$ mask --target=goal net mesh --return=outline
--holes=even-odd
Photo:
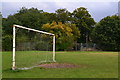
[[[16,34],[15,39],[16,39],[15,43],[16,47],[15,46],[16,61],[15,60],[16,64],[17,69],[18,68],[22,68],[36,66],[42,63],[47,62],[53,62],[53,36],[50,36],[50,35],[37,32],[29,30],[18,28],[16,26]]]

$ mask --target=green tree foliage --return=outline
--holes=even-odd
[[[48,23],[47,22],[48,20],[47,19],[45,15],[44,15],[42,10],[38,10],[37,8],[32,8],[28,9],[24,7],[23,7],[18,11],[19,12],[13,15],[9,15],[8,18],[3,18],[3,24],[2,22],[3,27],[3,31],[4,30],[6,34],[11,34],[12,32],[12,28],[13,24],[18,24],[24,26],[25,26],[36,29],[41,29],[42,24]]]
[[[43,13],[47,18],[49,23],[52,23],[53,21],[57,22],[57,20],[56,13],[51,13],[45,12]]]
[[[13,24],[20,24],[20,22],[15,18],[16,17],[11,15],[7,18],[3,18],[2,20],[2,24],[3,26],[2,27],[5,35],[12,35],[12,30]]]
[[[2,36],[2,50],[9,51],[13,50],[12,49],[12,35],[4,35],[6,36]]]
[[[8,18],[3,18],[2,21],[2,25],[4,26],[2,26],[4,34],[3,33],[3,37],[5,37],[7,35],[12,35],[13,31],[12,30],[13,24],[16,24],[32,28],[37,29],[39,29],[40,31],[42,24],[43,24],[47,23],[48,19],[47,18],[43,13],[45,13],[41,10],[36,9],[38,8],[32,8],[28,9],[24,7],[22,8],[18,11],[18,13],[13,14],[15,15],[9,15]],[[25,34],[27,32],[21,32],[23,33],[19,33],[21,34]],[[3,41],[3,42],[7,40],[4,40],[6,39],[9,40],[6,38],[4,38]],[[2,47],[7,49],[3,49],[5,50],[9,49],[6,47]],[[30,33],[30,34],[34,36],[34,34]],[[12,44],[12,43],[13,42],[9,43]],[[6,45],[8,44],[3,44]]]
[[[92,32],[92,36],[93,42],[97,43],[102,50],[120,50],[120,17],[119,17],[115,15],[113,16],[108,16],[104,18],[98,23],[96,24],[94,30]]]
[[[8,51],[12,50],[12,35],[13,31],[12,33],[13,29],[12,31],[13,24],[19,23],[18,22],[18,21],[14,16],[10,16],[7,18],[3,18],[2,21],[2,50],[4,50]]]
[[[87,8],[80,7],[82,8],[78,8],[71,13],[66,9],[58,9],[53,13],[44,12],[43,10],[39,10],[36,8],[32,8],[28,9],[24,7],[22,7],[18,12],[12,15],[10,15],[6,18],[1,19],[4,21],[2,22],[3,28],[3,33],[4,31],[3,37],[7,36],[8,35],[12,35],[12,28],[13,24],[16,24],[32,28],[40,30],[44,30],[53,33],[55,33],[57,38],[58,39],[57,44],[60,44],[60,46],[58,46],[58,50],[66,50],[72,46],[73,46],[73,42],[85,42],[86,36],[86,34],[89,38],[92,27],[95,23],[93,19],[86,9]],[[19,36],[22,34],[24,35],[24,37],[21,38],[21,40],[28,40],[24,38],[26,37],[25,36],[28,36],[27,33],[27,31],[21,31],[20,35]],[[42,28],[42,25],[45,24],[48,26],[52,26],[49,30],[49,28]],[[28,34],[32,36],[35,36],[35,34],[31,32]],[[7,50],[7,48],[8,47],[4,47],[5,49],[3,50]],[[58,27],[52,28],[54,27],[53,26],[57,26]],[[81,32],[81,37],[80,34],[80,30]],[[8,38],[4,38],[4,40],[6,39]],[[30,38],[32,37],[27,37]],[[53,22],[54,21],[56,22]],[[61,26],[63,27],[60,27]]]
[[[56,37],[56,49],[59,50],[67,50],[73,47],[74,44],[73,44],[80,35],[80,31],[79,30],[75,25],[76,24],[65,23],[67,24],[62,24],[62,22],[57,22],[59,23],[53,22],[50,24],[48,23],[43,25],[42,27],[43,29],[44,30],[51,33],[54,33]]]
[[[71,13],[66,9],[58,9],[55,11],[56,13],[57,22],[67,23],[68,22],[71,20]]]
[[[44,14],[48,19],[50,24],[51,23],[54,21],[57,22],[67,23],[71,21],[71,13],[66,9],[58,9],[54,12],[56,13],[52,13],[44,12]]]
[[[0,11],[0,52],[2,49],[2,15]]]
[[[44,13],[43,10],[39,10],[36,8],[32,8],[28,9],[23,7],[19,12],[18,10],[18,13],[14,15],[16,17],[18,21],[20,21],[21,24],[19,25],[27,26],[31,28],[37,29],[41,29],[42,24],[43,24],[47,23],[48,19],[47,18],[43,13]]]
[[[89,13],[86,8],[82,7],[79,8],[75,9],[72,14],[72,23],[76,24],[76,25],[79,29],[81,32],[81,36],[78,40],[78,42],[84,42],[82,43],[86,42],[86,37],[87,35],[87,40],[89,40],[88,36],[89,37],[91,36],[89,34],[91,33],[93,26],[95,23],[94,19],[93,19]]]

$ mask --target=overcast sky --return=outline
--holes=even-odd
[[[82,7],[88,8],[87,9],[97,23],[99,21],[103,18],[107,16],[110,16],[115,14],[118,13],[118,1],[113,2],[105,1],[107,2],[102,1],[104,2],[97,2],[91,1],[93,2],[86,2],[88,1],[84,2],[85,1],[81,2],[83,1],[78,2],[80,1],[75,2],[77,1],[71,2],[70,0],[68,1],[69,0],[65,1],[56,1],[54,0],[49,2],[45,1],[47,2],[38,2],[34,1],[30,2],[31,1],[27,2],[28,1],[24,2],[15,2],[14,0],[10,2],[5,1],[3,2],[2,3],[2,13],[3,17],[6,17],[11,14],[17,13],[18,10],[23,7],[30,8],[32,7],[37,8],[40,10],[42,10],[46,12],[55,12],[55,10],[62,8],[66,8],[67,10],[71,12],[77,8]]]

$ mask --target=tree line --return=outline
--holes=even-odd
[[[43,10],[39,10],[36,8],[32,8],[28,9],[24,7],[22,7],[18,12],[12,15],[10,15],[6,18],[2,18],[2,30],[3,28],[2,35],[2,46],[3,50],[7,51],[12,50],[12,28],[13,24],[16,24],[32,28],[39,30],[46,31],[52,33],[54,33],[56,37],[56,49],[59,50],[69,50],[74,47],[75,43],[91,43],[93,42],[97,44],[103,50],[111,50],[113,51],[120,50],[120,34],[119,36],[120,30],[120,17],[116,15],[110,16],[108,16],[102,19],[100,22],[96,23],[90,14],[87,10],[87,8],[81,7],[76,9],[72,12],[70,12],[66,9],[57,9],[55,12],[55,13],[44,12]],[[25,32],[21,33],[22,34]]]

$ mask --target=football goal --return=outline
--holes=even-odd
[[[18,25],[13,25],[13,49],[12,66],[12,70],[19,69],[26,69],[24,68],[28,69],[36,66],[45,62],[56,62],[55,57],[55,34],[50,33],[34,29]]]

